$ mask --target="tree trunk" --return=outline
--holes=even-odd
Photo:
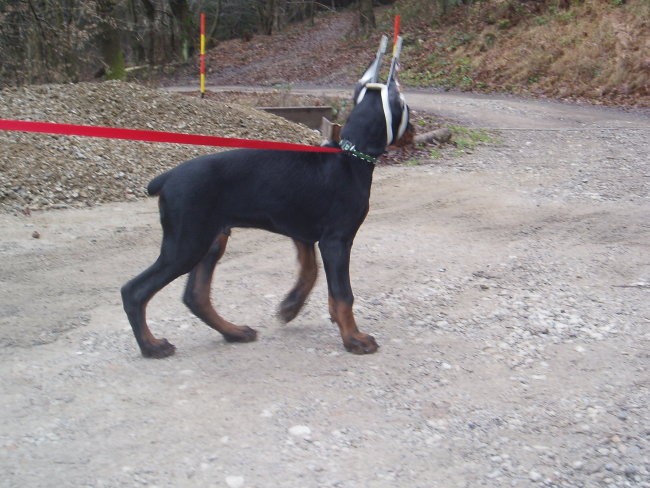
[[[313,27],[315,24],[314,16],[315,18],[315,11],[314,0],[305,0],[303,4],[303,19],[309,19],[309,25]]]
[[[273,27],[276,9],[276,0],[269,0],[261,3],[263,7],[259,8],[261,32],[267,35],[271,35],[273,31]]]
[[[106,78],[123,80],[126,76],[124,56],[120,43],[120,33],[117,28],[114,16],[114,12],[117,4],[117,0],[97,0],[96,3],[99,20],[98,25],[98,42],[100,50],[106,70]]]
[[[174,18],[178,26],[179,32],[179,39],[175,47],[175,51],[179,53],[182,60],[186,62],[191,55],[193,50],[192,38],[192,20],[190,12],[189,5],[187,0],[170,0],[170,7]]]
[[[35,44],[39,47],[37,51],[40,55],[40,60],[44,65],[46,78],[49,82],[50,72],[50,68],[49,64],[50,54],[47,47],[51,44],[48,41],[42,20],[33,2],[30,0],[28,3],[29,7],[37,26],[38,34],[34,33]]]
[[[359,14],[360,24],[362,32],[367,33],[374,29],[376,26],[376,22],[373,7],[373,0],[359,0]]]
[[[145,13],[147,19],[145,31],[145,43],[146,57],[149,64],[151,65],[155,65],[155,5],[149,0],[141,0]]]
[[[128,41],[132,51],[135,64],[140,64],[146,61],[147,58],[142,36],[139,34],[142,26],[141,19],[139,16],[139,12],[136,4],[136,0],[128,0],[126,19],[129,32],[128,37],[129,41]]]
[[[220,23],[222,4],[222,0],[216,0],[214,7],[213,20],[214,18],[212,25],[207,29],[206,36],[206,48],[214,47],[214,42],[213,40],[217,37],[217,33],[220,27]]]

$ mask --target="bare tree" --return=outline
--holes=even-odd
[[[187,0],[169,0],[170,8],[177,27],[178,35],[178,42],[172,38],[172,46],[175,46],[178,53],[183,61],[187,61],[193,52],[192,36],[196,23],[192,21],[192,14]],[[172,27],[172,37],[175,31]]]
[[[368,32],[372,30],[376,27],[376,23],[373,6],[373,0],[359,0],[359,16],[360,24],[362,32]]]
[[[107,79],[124,79],[126,75],[125,68],[125,60],[120,41],[120,33],[118,29],[115,14],[117,4],[117,0],[96,0],[96,5],[98,17],[98,43],[102,55]]]
[[[260,21],[260,27],[263,34],[272,35],[277,5],[276,0],[268,0],[266,1],[257,1],[257,8]]]
[[[205,12],[208,28],[207,35],[208,47],[217,40],[238,37],[250,38],[254,33],[270,34],[284,28],[288,23],[313,19],[317,10],[343,7],[354,4],[354,0],[229,0],[0,0],[0,85],[29,83],[75,81],[97,75],[120,79],[126,78],[126,65],[137,65],[147,62],[152,66],[173,61],[189,61],[198,44],[198,20],[200,12]],[[376,25],[372,0],[358,0],[360,23],[365,32]]]
[[[54,1],[48,0],[0,0],[0,84],[14,84],[67,81],[74,81],[88,74],[87,67],[93,54],[88,48],[91,29],[95,29],[96,15],[94,3],[71,0]],[[79,27],[85,25],[86,30]]]

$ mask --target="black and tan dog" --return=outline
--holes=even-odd
[[[400,92],[393,68],[385,85],[376,83],[381,57],[379,53],[357,85],[355,92],[355,105],[341,132],[341,153],[321,153],[260,150],[236,150],[200,157],[186,162],[152,180],[147,187],[149,195],[158,195],[163,236],[160,254],[156,262],[121,288],[123,304],[142,354],[148,357],[162,358],[173,354],[176,348],[166,340],[154,337],[146,324],[146,306],[152,296],[176,278],[190,272],[183,300],[193,313],[232,342],[248,342],[256,339],[256,331],[248,327],[235,325],[222,318],[211,305],[210,290],[215,266],[224,253],[231,229],[237,227],[258,228],[285,235],[293,239],[297,249],[300,268],[298,280],[281,304],[279,314],[282,321],[289,322],[299,313],[318,276],[314,244],[318,243],[327,279],[329,295],[329,310],[332,320],[338,324],[345,348],[350,352],[361,354],[376,352],[378,346],[373,337],[358,330],[353,313],[353,297],[349,274],[350,253],[354,238],[368,211],[372,177],[376,158],[405,134],[408,124],[408,109]]]

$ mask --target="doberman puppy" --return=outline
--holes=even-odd
[[[256,331],[246,326],[235,325],[222,318],[211,305],[210,290],[215,266],[225,252],[231,229],[238,227],[263,229],[290,237],[296,246],[300,270],[297,282],[280,305],[279,316],[285,322],[291,321],[300,311],[314,285],[317,275],[315,244],[318,243],[327,279],[331,320],[338,325],[345,348],[351,352],[361,354],[376,352],[378,346],[374,338],[358,330],[353,313],[353,296],[349,274],[350,253],[354,238],[369,209],[369,199],[375,159],[405,134],[408,124],[408,109],[400,92],[393,69],[386,84],[372,83],[380,64],[375,60],[355,89],[355,105],[341,133],[341,153],[321,153],[241,149],[204,156],[185,162],[153,179],[147,187],[148,193],[159,197],[160,217],[163,233],[160,255],[150,267],[124,285],[121,290],[124,307],[142,354],[147,357],[162,358],[173,354],[176,348],[165,339],[158,339],[150,331],[146,322],[146,306],[153,295],[179,276],[189,273],[183,301],[196,316],[223,335],[228,342],[247,342],[256,340]]]

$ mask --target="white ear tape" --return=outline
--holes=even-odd
[[[402,115],[398,131],[397,141],[403,136],[408,125],[409,117],[409,109],[402,94],[400,94],[400,99],[402,103]]]
[[[381,94],[382,104],[386,122],[387,136],[387,146],[391,144],[393,140],[392,121],[392,112],[390,106],[388,94],[388,85],[382,85],[381,90]]]
[[[387,48],[388,38],[384,35],[381,39],[379,48],[376,54],[376,57],[363,75],[358,81],[358,83],[364,85],[367,83],[373,83],[377,82],[378,77],[381,64],[381,60]]]

